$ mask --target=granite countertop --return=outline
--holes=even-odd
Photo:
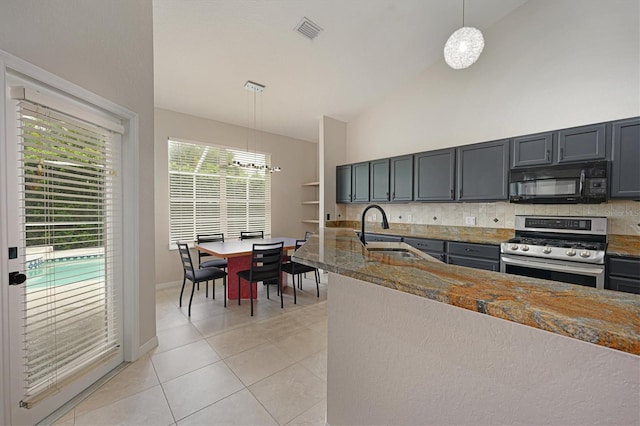
[[[296,261],[332,272],[499,318],[633,354],[640,355],[640,295],[591,288],[575,285],[505,274],[410,258],[400,258],[382,253],[368,253],[357,238],[352,228],[325,228],[312,236],[306,244],[294,254]]]
[[[372,233],[444,240],[497,245],[514,237],[515,233],[514,229],[504,228],[492,228],[456,226],[390,223],[390,229],[384,229],[377,223],[367,223],[366,232]],[[609,234],[608,238],[607,255],[640,257],[640,236]],[[347,228],[359,231],[361,227],[361,221],[326,221],[326,226],[330,228]]]

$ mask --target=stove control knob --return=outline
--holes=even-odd
[[[529,246],[525,245],[523,246],[522,246],[521,250],[526,252],[527,251],[529,250]]]
[[[576,255],[576,251],[573,249],[569,249],[566,253],[566,255],[572,257]]]
[[[510,247],[511,250],[516,250],[518,249],[518,245],[516,244],[512,244]]]
[[[549,246],[545,247],[544,247],[542,251],[544,254],[548,254],[551,253],[552,250],[551,247],[547,247]]]
[[[586,258],[590,257],[591,253],[589,251],[585,250],[581,252],[580,251],[580,256],[584,258]]]

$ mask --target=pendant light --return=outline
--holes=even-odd
[[[444,55],[446,63],[453,69],[464,69],[476,62],[483,50],[484,46],[484,39],[480,30],[474,27],[464,27],[464,14],[465,4],[463,0],[462,11],[462,27],[457,30],[450,36],[445,45],[444,50]]]

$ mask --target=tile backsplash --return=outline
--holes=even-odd
[[[385,204],[381,205],[387,214],[389,222],[433,225],[460,226],[474,226],[466,223],[466,218],[475,217],[475,226],[489,228],[514,228],[514,215],[586,216],[608,216],[608,230],[610,234],[631,235],[640,235],[640,202],[619,200],[601,204],[550,205],[514,204],[506,202],[480,203],[425,203]],[[352,220],[359,221],[366,204],[337,204],[337,220]],[[380,213],[371,209],[368,213],[368,220],[373,220],[373,215]]]

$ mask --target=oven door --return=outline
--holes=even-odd
[[[604,289],[605,274],[604,265],[573,262],[517,256],[513,256],[508,254],[501,254],[501,272],[530,277],[563,282],[591,287],[600,289]]]

